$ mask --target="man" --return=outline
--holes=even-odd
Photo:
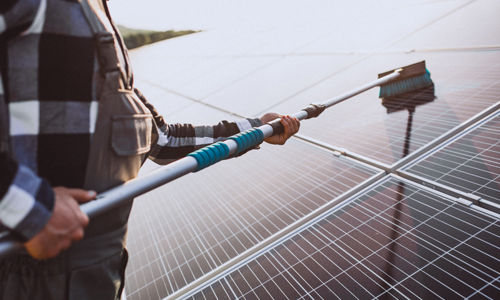
[[[276,113],[269,113],[260,118],[246,119],[234,122],[223,121],[214,126],[168,125],[138,91],[133,88],[133,77],[124,46],[112,23],[105,3],[98,0],[79,1],[75,0],[2,0],[0,8],[0,220],[5,229],[23,241],[28,254],[19,254],[0,260],[0,299],[119,299],[122,290],[127,254],[123,244],[131,205],[125,204],[90,221],[77,205],[93,200],[97,192],[101,192],[134,177],[146,156],[159,163],[169,163],[207,144],[196,144],[196,140],[215,142],[278,117]],[[282,144],[300,128],[298,119],[286,116],[281,118],[285,133],[266,139],[271,144]]]

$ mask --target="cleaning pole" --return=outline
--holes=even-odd
[[[257,128],[253,128],[230,137],[224,141],[215,143],[191,153],[185,157],[125,183],[98,195],[95,200],[81,205],[80,207],[90,218],[114,208],[127,202],[133,201],[134,198],[192,172],[197,172],[226,158],[230,155],[239,153],[260,144],[266,138],[283,132],[283,127],[279,118]],[[322,103],[312,104],[291,116],[301,120],[318,117],[325,109],[370,89],[377,86],[383,87],[387,84],[397,81],[402,82],[415,76],[422,76],[420,72],[415,72],[415,65],[410,65],[410,73],[405,71],[405,67],[394,70],[380,78]],[[14,240],[8,233],[0,235],[0,258],[15,252],[25,251],[21,243]],[[412,83],[406,81],[404,92],[410,91]],[[420,62],[419,71],[421,71],[422,66]],[[415,86],[414,90],[422,88]]]

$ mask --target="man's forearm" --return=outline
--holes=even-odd
[[[162,164],[169,163],[183,157],[192,152],[213,143],[224,140],[229,137],[242,131],[261,125],[260,119],[256,118],[250,119],[250,118],[233,122],[223,121],[213,126],[196,126],[189,124],[174,124],[166,125],[160,129],[160,137],[158,143],[152,152],[150,158],[157,163]]]

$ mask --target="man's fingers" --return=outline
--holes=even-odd
[[[300,126],[300,122],[297,118],[293,117],[292,119],[293,129],[293,133],[292,135],[297,133],[299,130]]]
[[[288,138],[292,136],[294,134],[295,134],[296,127],[292,118],[293,117],[287,116],[288,118],[289,127]]]
[[[89,217],[84,212],[80,211],[79,216],[80,222],[85,229],[88,226],[89,222]],[[83,233],[83,230],[82,231]]]
[[[74,189],[62,188],[58,187],[53,189],[63,189],[66,194],[76,201],[68,203],[72,208],[77,217],[79,222],[83,227],[87,226],[89,222],[89,218],[85,213],[81,211],[78,205],[84,203],[88,202],[95,198],[97,192],[93,191],[89,191],[80,189]]]
[[[282,117],[282,119],[285,130],[286,137],[287,139],[299,131],[300,122],[297,118],[287,115],[286,117]]]
[[[84,230],[81,228],[79,228],[73,232],[72,237],[72,241],[75,242],[81,240],[84,236]]]
[[[74,202],[77,207],[74,208],[74,213],[75,213],[79,223],[83,228],[87,227],[88,223],[89,223],[89,219],[87,215],[82,211],[81,211],[79,206]]]
[[[78,201],[89,201],[94,199],[96,195],[96,192],[94,191],[89,191],[81,189],[67,189],[68,193],[74,198]]]
[[[284,131],[285,135],[289,135],[290,128],[290,124],[289,117],[287,116],[282,116],[281,119],[281,123],[282,123],[284,127]]]
[[[79,189],[67,189],[68,192],[70,196],[71,196],[80,203],[84,203],[88,202],[92,200],[96,197],[96,192],[94,191],[90,191]]]
[[[269,137],[265,139],[266,142],[272,144],[284,145],[289,138],[298,132],[300,125],[300,121],[295,117],[287,115],[286,116],[278,115],[283,126],[283,132],[279,134]],[[267,113],[260,119],[265,121],[267,117],[272,115],[273,117],[278,114],[272,113]]]
[[[68,204],[71,209],[75,215],[79,224],[85,228],[88,224],[89,223],[89,219],[87,215],[83,212],[81,211],[79,206],[78,203],[83,203],[88,202],[87,199],[91,196],[87,191],[78,189],[67,189],[68,194],[71,198],[72,196],[72,201],[69,201]],[[86,196],[87,198],[86,200],[85,198]],[[82,199],[83,196],[83,201]]]
[[[53,188],[55,195],[55,201],[52,215],[45,227],[30,240],[24,244],[29,253],[35,258],[40,259],[44,259],[56,256],[62,251],[70,247],[72,243],[82,239],[84,235],[84,230],[89,222],[88,216],[80,210],[79,203],[87,202],[95,198],[96,192],[77,189],[70,189],[62,187]]]

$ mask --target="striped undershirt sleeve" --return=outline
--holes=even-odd
[[[194,151],[219,141],[222,141],[233,135],[251,128],[261,126],[262,124],[259,118],[247,118],[233,122],[223,121],[213,126],[196,126],[189,124],[165,124],[159,128],[159,139],[157,144],[151,153],[149,158],[159,164],[167,164],[180,158],[184,157],[188,154]]]
[[[50,218],[54,203],[54,193],[48,182],[40,178],[28,168],[18,164],[3,154],[0,154],[0,194],[0,222],[12,232],[24,241],[31,239],[35,235],[43,228]]]
[[[188,154],[199,149],[209,145],[226,139],[231,136],[254,127],[262,126],[262,121],[258,118],[246,118],[232,122],[222,121],[216,125],[212,126],[196,126],[189,124],[166,124],[163,118],[154,107],[136,87],[134,92],[150,111],[158,128],[159,137],[157,142],[150,154],[149,158],[156,163],[162,165],[167,164],[184,157]],[[244,155],[249,150],[240,153],[236,156]]]

